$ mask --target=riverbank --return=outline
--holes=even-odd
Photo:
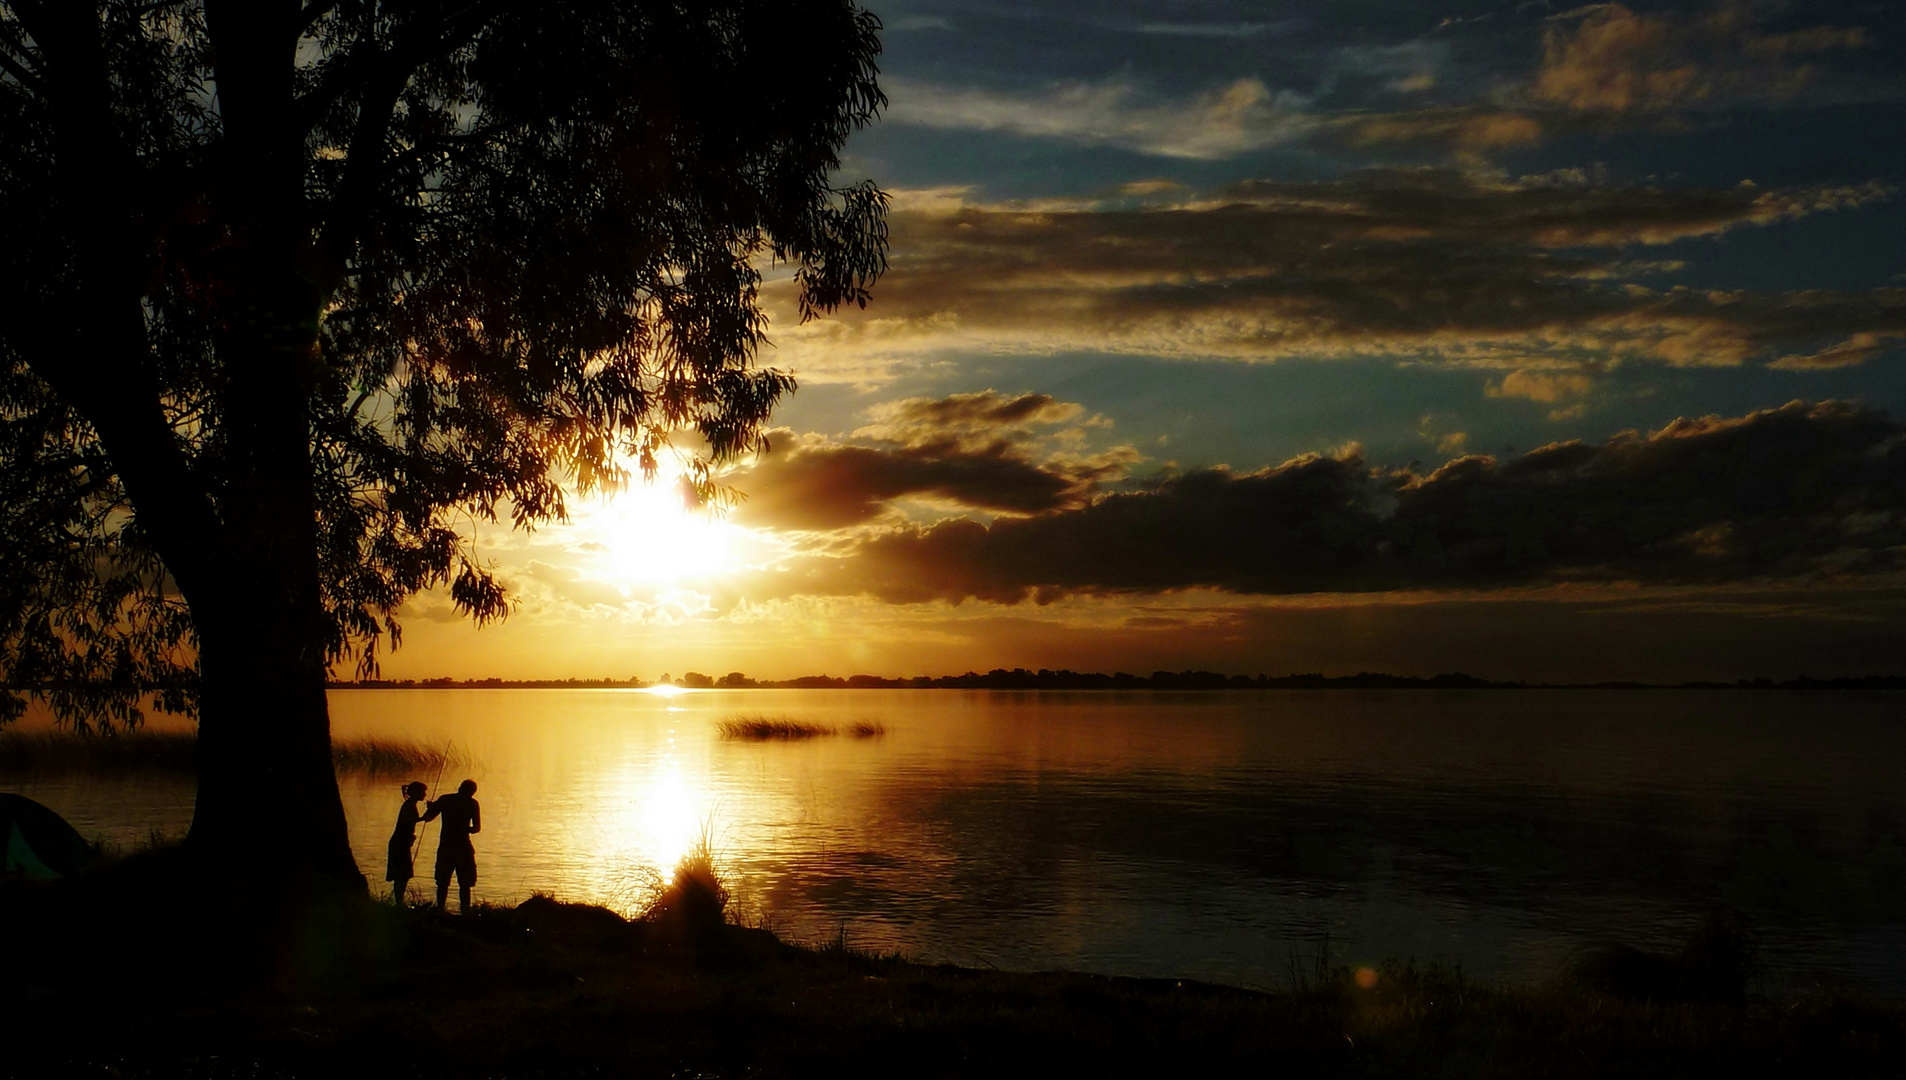
[[[701,920],[680,902],[641,921],[538,897],[513,908],[480,908],[465,918],[352,901],[302,941],[303,972],[269,992],[223,990],[173,955],[164,970],[121,980],[91,955],[82,970],[59,969],[56,949],[8,977],[0,1006],[10,1031],[0,1077],[329,1077],[354,1073],[475,1077],[690,1076],[700,1077],[991,1076],[1024,1074],[1170,1077],[1231,1075],[1481,1077],[1892,1076],[1906,1047],[1906,1007],[1836,995],[1769,1001],[1636,1000],[1571,985],[1524,987],[1471,983],[1453,972],[1407,968],[1293,971],[1290,988],[1271,994],[1178,981],[979,971],[785,943],[767,931]]]

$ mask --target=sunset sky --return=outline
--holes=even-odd
[[[493,525],[478,534],[520,603],[507,623],[477,631],[434,595],[413,601],[385,677],[655,677],[665,672],[941,674],[994,667],[1435,673],[1543,680],[1906,673],[1906,14],[1896,4],[1830,1],[1660,5],[1509,3],[883,0],[885,119],[849,143],[844,181],[872,177],[893,194],[891,266],[868,309],[799,325],[786,268],[769,273],[770,364],[794,371],[802,385],[777,416],[771,452],[726,474],[747,499],[722,519],[682,516],[667,486],[573,503],[573,523],[524,536]]]

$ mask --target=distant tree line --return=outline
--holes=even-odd
[[[609,679],[512,680],[497,678],[458,680],[446,678],[333,682],[337,688],[416,688],[537,689],[647,688],[663,683],[690,689],[941,689],[1086,690],[1408,689],[1474,690],[1505,689],[1686,689],[1873,690],[1906,689],[1906,676],[1857,676],[1820,679],[1804,676],[1778,681],[1765,678],[1656,684],[1630,681],[1554,684],[1488,680],[1457,672],[1424,677],[1365,672],[1337,677],[1314,673],[1244,676],[1194,670],[1153,672],[1149,677],[1122,672],[1110,674],[1045,669],[995,668],[986,673],[895,678],[861,674],[844,677],[811,675],[782,680],[757,680],[737,671],[716,677],[693,671],[655,681],[637,678]]]

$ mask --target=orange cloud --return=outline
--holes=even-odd
[[[1544,37],[1543,62],[1529,93],[1535,101],[1580,112],[1653,113],[1753,101],[1768,102],[1795,98],[1821,74],[1816,66],[1797,58],[1821,53],[1863,48],[1872,42],[1861,28],[1815,27],[1784,34],[1761,34],[1743,7],[1724,6],[1706,16],[1689,20],[1637,14],[1620,3],[1605,3],[1560,16]]]

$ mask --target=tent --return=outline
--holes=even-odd
[[[4,854],[0,856],[0,874],[49,879],[67,876],[89,865],[96,857],[93,849],[69,823],[56,812],[24,796],[0,792],[0,838],[4,838]]]

